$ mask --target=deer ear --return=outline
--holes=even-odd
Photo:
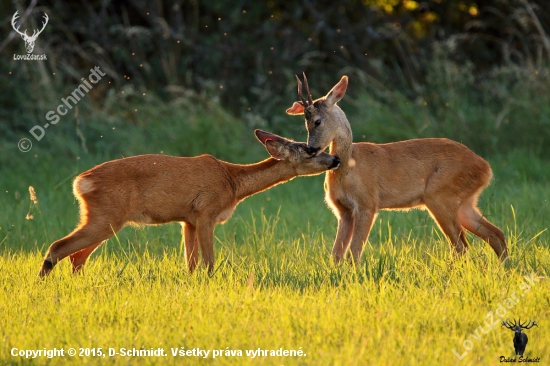
[[[304,114],[304,109],[303,105],[297,102],[294,102],[292,106],[286,110],[286,113],[290,115],[300,115]]]
[[[269,154],[274,158],[278,160],[286,160],[289,155],[289,150],[285,143],[291,143],[292,141],[271,133],[257,129],[256,128],[255,134],[258,139],[266,148]]]
[[[277,141],[273,140],[267,140],[265,144],[265,146],[269,154],[274,158],[278,160],[285,160],[289,157],[289,152],[286,146]]]
[[[282,137],[259,129],[254,130],[255,135],[260,142],[265,145],[267,141],[271,140],[281,142],[289,141],[286,139],[282,138]]]
[[[344,75],[341,79],[332,89],[326,96],[326,99],[329,105],[333,105],[339,101],[343,98],[346,92],[348,84],[348,77]]]

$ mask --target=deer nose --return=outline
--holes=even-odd
[[[308,145],[306,148],[306,152],[311,155],[313,155],[314,154],[315,156],[319,154],[320,148],[316,148]]]
[[[329,166],[329,170],[331,169],[335,169],[339,167],[340,165],[340,159],[336,156],[335,156],[331,165]]]

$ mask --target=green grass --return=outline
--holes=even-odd
[[[216,229],[216,271],[211,278],[203,271],[188,275],[181,250],[179,226],[175,224],[139,229],[127,227],[93,254],[83,275],[72,276],[67,260],[62,262],[45,281],[36,277],[48,244],[69,232],[77,222],[77,207],[70,192],[70,177],[80,160],[61,165],[57,157],[44,156],[31,172],[24,164],[13,164],[10,177],[4,176],[0,204],[4,209],[0,216],[0,336],[0,364],[70,364],[77,361],[87,364],[164,364],[367,365],[498,364],[500,355],[513,356],[512,333],[498,325],[485,335],[487,316],[506,304],[511,307],[504,317],[536,320],[539,326],[529,330],[528,356],[541,358],[541,365],[550,360],[549,272],[550,256],[547,228],[550,210],[547,200],[550,194],[546,181],[528,181],[515,173],[522,170],[511,165],[515,157],[494,159],[496,180],[486,191],[480,204],[485,214],[505,231],[511,250],[510,270],[502,269],[488,245],[470,236],[472,245],[464,260],[454,261],[448,246],[425,212],[382,212],[377,220],[360,264],[335,266],[330,262],[330,249],[336,230],[336,220],[323,201],[322,177],[300,178],[248,199],[240,205],[227,224]],[[26,359],[9,355],[12,348],[25,349],[64,348],[66,352],[70,348],[100,348],[107,354],[110,348],[164,348],[168,357],[71,357]],[[303,350],[305,357],[248,357],[245,350],[279,350]],[[171,348],[212,350],[207,359],[171,356]],[[26,189],[29,184],[37,190],[38,205],[31,203]],[[243,356],[225,356],[227,350],[242,350]],[[525,289],[526,275],[532,280],[529,291]],[[223,350],[222,355],[212,359],[213,350]],[[516,296],[518,304],[505,303]],[[34,216],[32,220],[24,219],[28,212]],[[452,350],[464,357],[460,362]]]

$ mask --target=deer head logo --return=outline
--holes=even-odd
[[[11,23],[14,30],[19,34],[20,34],[24,41],[27,53],[32,53],[34,48],[35,42],[39,34],[43,31],[47,24],[49,19],[46,13],[44,13],[44,17],[45,21],[42,24],[42,29],[39,31],[34,30],[32,36],[27,35],[27,29],[23,32],[19,31],[19,27],[16,27],[15,23],[18,17],[18,10],[13,16]]]
[[[512,324],[508,318],[502,325],[511,330],[515,332],[513,342],[515,350],[515,354],[518,355],[523,356],[525,351],[528,340],[527,334],[521,332],[524,329],[529,329],[535,326],[539,327],[536,322],[531,320],[525,324],[521,324],[521,319],[519,319],[517,325],[515,319]]]

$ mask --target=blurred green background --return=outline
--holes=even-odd
[[[109,157],[161,151],[172,154],[190,155],[208,151],[226,159],[240,161],[250,151],[250,160],[258,160],[257,151],[251,152],[252,128],[263,128],[304,141],[306,132],[301,119],[287,116],[284,111],[296,98],[294,74],[307,73],[314,98],[324,95],[345,73],[350,77],[350,86],[342,105],[353,125],[355,141],[382,142],[408,138],[445,136],[462,142],[484,155],[506,154],[516,148],[536,157],[549,157],[550,130],[549,91],[550,14],[545,1],[511,0],[477,1],[411,1],[407,0],[303,1],[290,2],[264,1],[89,1],[7,1],[0,3],[2,38],[0,46],[0,129],[2,164],[20,154],[16,143],[35,125],[45,125],[45,113],[56,108],[62,98],[68,96],[95,65],[108,74],[32,149],[64,156],[99,154]],[[26,54],[21,37],[12,30],[11,19],[17,9],[22,30],[40,29],[45,11],[50,21],[37,39],[34,54],[47,54],[47,61],[14,61],[13,54]]]

